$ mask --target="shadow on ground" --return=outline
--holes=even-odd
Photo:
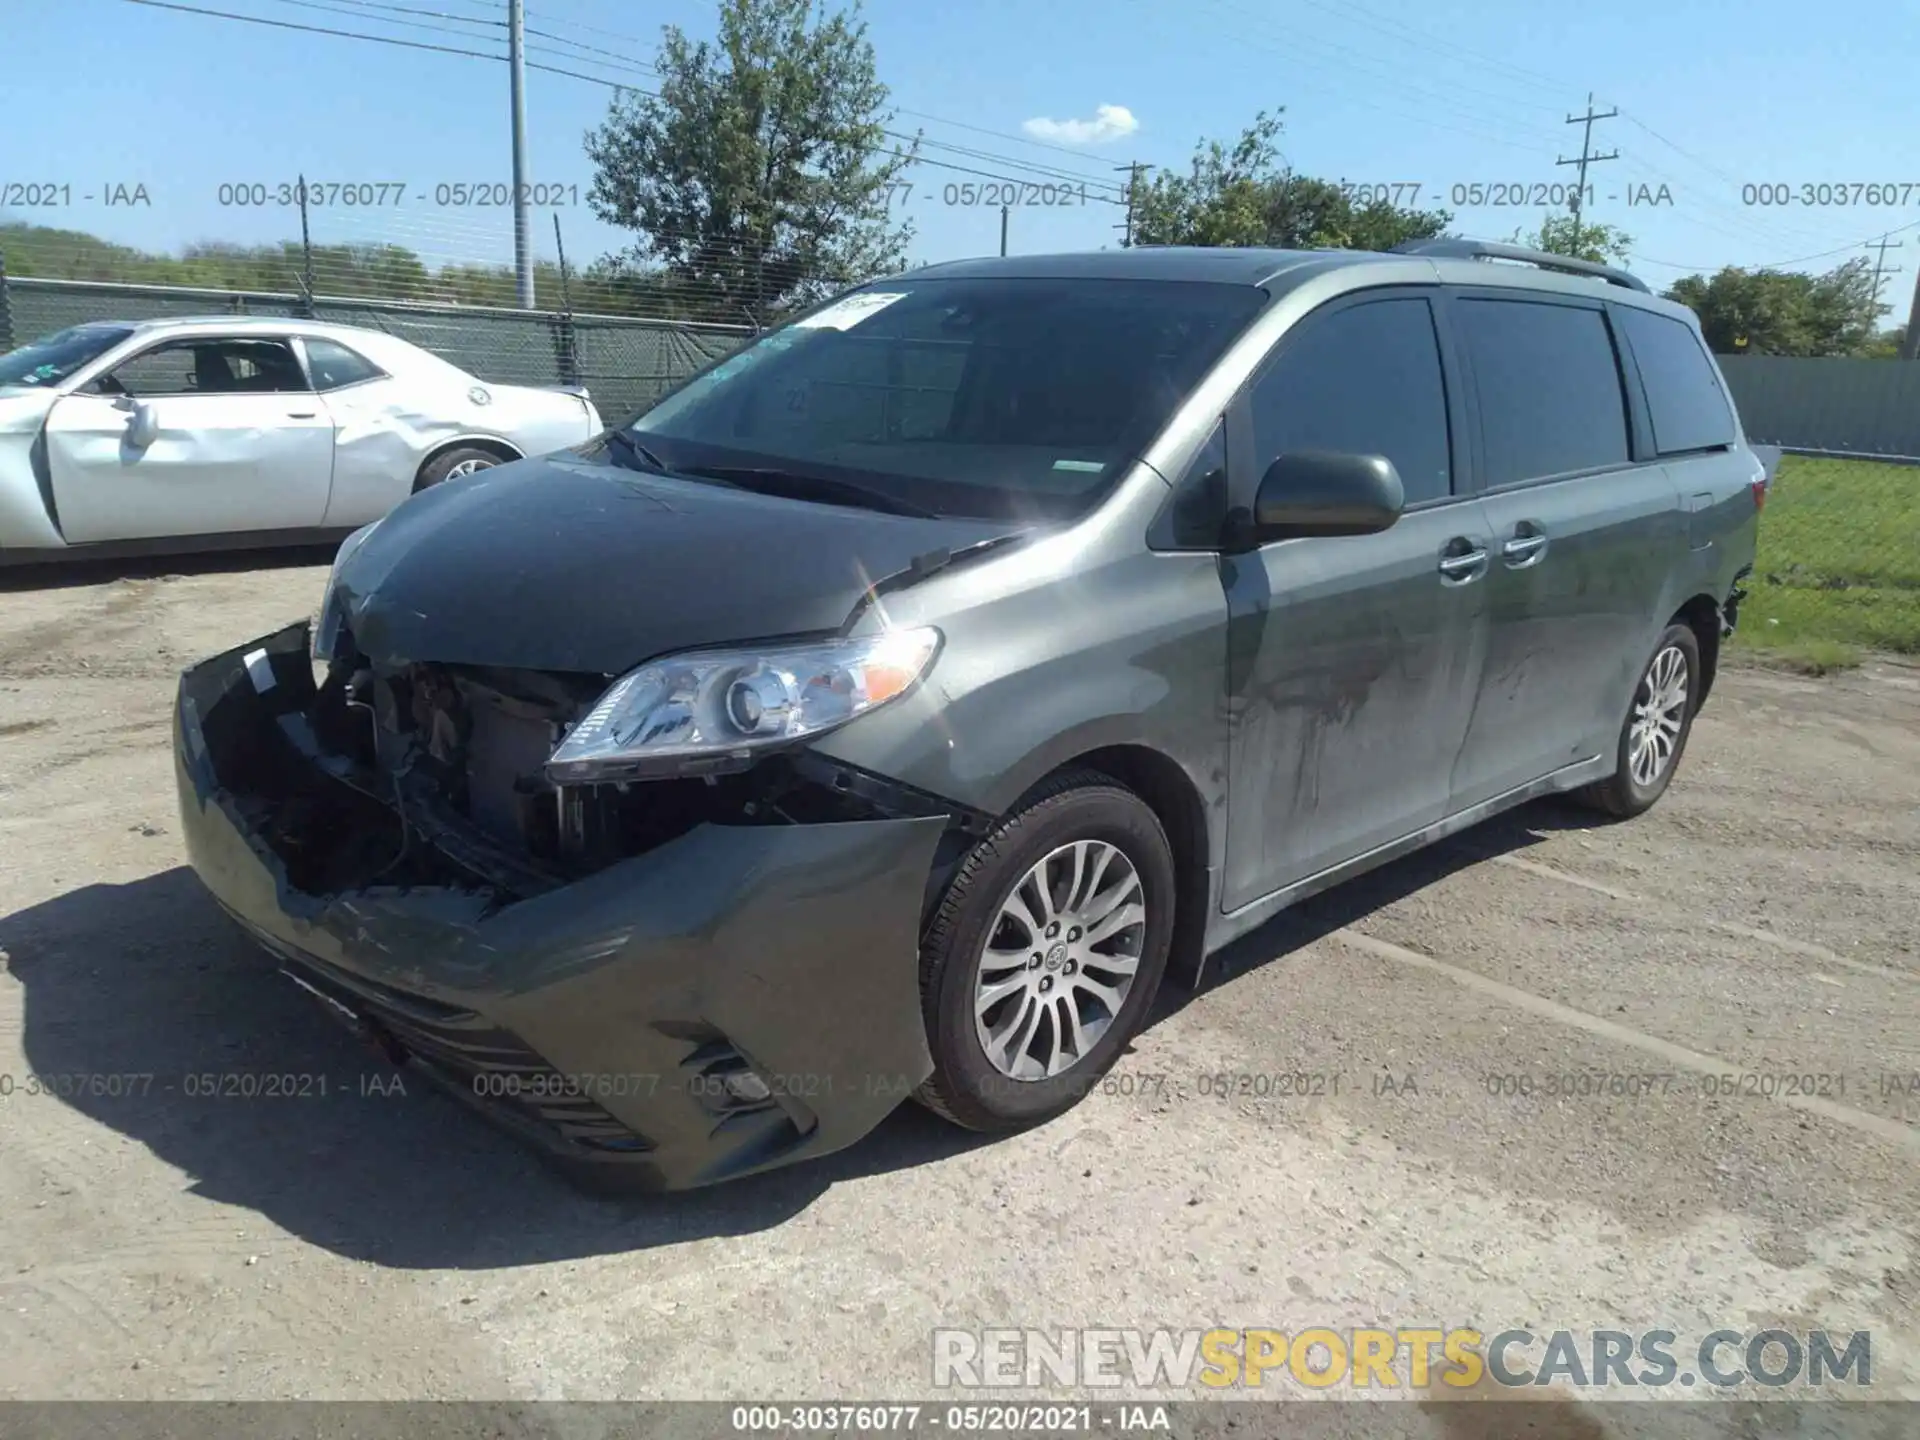
[[[89,885],[0,920],[0,947],[24,989],[24,1049],[32,1073],[49,1077],[124,1077],[98,1086],[82,1081],[60,1100],[143,1145],[186,1175],[198,1195],[257,1211],[295,1236],[348,1257],[403,1268],[492,1268],[632,1250],[772,1228],[799,1212],[836,1181],[937,1162],[985,1142],[908,1103],[862,1143],[821,1161],[700,1191],[621,1201],[590,1198],[567,1185],[533,1155],[424,1083],[357,1043],[272,967],[220,912],[184,865],[123,885]],[[1208,988],[1222,985],[1486,855],[1523,849],[1569,819],[1552,806],[1532,806],[1475,830],[1471,847],[1438,846],[1315,898],[1231,946],[1210,964]],[[1183,987],[1167,987],[1155,1024],[1194,998]],[[295,1077],[279,1096],[260,1095],[261,1077]],[[246,1094],[221,1093],[230,1075],[251,1076]]]
[[[338,549],[337,542],[252,550],[242,549],[170,555],[149,555],[0,566],[0,594],[24,591],[45,591],[96,586],[119,580],[226,574],[330,565]]]
[[[1242,936],[1208,959],[1202,984],[1197,990],[1175,984],[1165,987],[1150,1024],[1157,1024],[1179,1011],[1198,996],[1230,984],[1243,975],[1277,961],[1451,875],[1499,855],[1516,854],[1542,842],[1549,834],[1569,830],[1590,830],[1609,822],[1604,816],[1556,797],[1528,804],[1485,821],[1467,831],[1298,902],[1252,932]]]
[[[197,1195],[254,1210],[303,1240],[346,1256],[403,1268],[491,1268],[631,1250],[770,1228],[799,1212],[836,1180],[908,1167],[952,1155],[980,1142],[909,1103],[855,1148],[811,1164],[702,1191],[626,1200],[598,1200],[567,1185],[538,1158],[412,1073],[396,1069],[325,1016],[318,1003],[287,981],[217,908],[191,870],[183,865],[125,885],[89,885],[0,920],[0,948],[24,990],[23,1048],[31,1074],[46,1077],[123,1077],[35,1103],[71,1105],[182,1170]],[[265,1076],[299,1077],[272,1098],[259,1093]],[[249,1076],[246,1095],[223,1093],[222,1076]]]

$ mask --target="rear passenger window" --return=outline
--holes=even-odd
[[[324,392],[382,377],[384,372],[360,355],[337,342],[313,337],[303,339],[316,390]]]
[[[1262,470],[1281,454],[1305,450],[1384,455],[1399,471],[1408,505],[1449,495],[1452,489],[1445,385],[1430,305],[1422,298],[1404,298],[1368,302],[1309,319],[1283,342],[1280,355],[1256,382],[1249,396],[1256,458]]]
[[[1662,455],[1727,446],[1735,441],[1735,426],[1732,409],[1698,337],[1690,326],[1679,320],[1623,306],[1615,310],[1632,351],[1643,383],[1657,451]]]
[[[1523,301],[1462,299],[1455,307],[1458,329],[1473,368],[1478,394],[1488,487],[1625,463],[1629,458],[1627,414],[1613,345],[1602,312],[1591,308]]]

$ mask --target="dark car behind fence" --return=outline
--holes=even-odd
[[[491,382],[541,385],[585,385],[609,424],[623,422],[667,388],[750,337],[749,327],[337,297],[315,297],[310,304],[295,294],[8,277],[0,269],[0,352],[82,321],[200,315],[224,311],[260,315],[310,314],[315,319],[370,328],[400,336]],[[1792,452],[1920,462],[1920,363],[1867,359],[1722,356],[1719,360],[1751,440]]]
[[[309,303],[297,294],[7,277],[0,273],[0,353],[71,325],[98,320],[136,320],[224,313],[295,316],[371,329],[401,337],[492,383],[535,385],[584,385],[609,424],[623,423],[665,389],[752,336],[750,327],[707,325],[623,317],[317,296]]]

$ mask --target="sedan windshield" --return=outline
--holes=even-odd
[[[61,331],[0,356],[0,387],[42,387],[59,383],[133,333],[130,327],[100,325],[84,325]]]
[[[671,393],[632,423],[630,435],[669,470],[803,495],[808,480],[833,483],[846,504],[862,490],[910,510],[953,516],[1067,518],[1096,504],[1263,305],[1267,295],[1251,285],[1104,279],[1013,278],[917,280],[904,276],[856,291],[758,340]]]

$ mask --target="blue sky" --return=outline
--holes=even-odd
[[[1063,172],[1086,179],[1090,201],[1051,207],[1018,205],[1009,219],[1010,250],[1086,249],[1117,241],[1120,209],[1096,197],[1127,161],[1182,167],[1201,136],[1234,137],[1261,107],[1286,107],[1285,155],[1302,173],[1398,186],[1455,212],[1458,231],[1495,239],[1537,223],[1537,209],[1451,206],[1452,186],[1568,183],[1585,96],[1623,114],[1595,126],[1595,149],[1621,158],[1593,167],[1591,214],[1635,236],[1633,266],[1659,286],[1693,269],[1792,262],[1817,271],[1862,253],[1862,242],[1895,231],[1883,297],[1904,318],[1920,256],[1920,177],[1909,61],[1920,52],[1920,13],[1913,5],[1616,1],[1604,6],[1543,6],[1532,0],[970,0],[869,0],[865,14],[901,131],[922,130],[932,147],[902,203],[916,227],[915,259],[944,259],[998,249],[1000,212],[948,188]],[[9,123],[0,147],[0,183],[67,185],[71,203],[6,213],[162,250],[204,238],[263,242],[298,235],[295,212],[220,204],[220,186],[283,180],[405,183],[401,206],[314,212],[316,240],[394,239],[434,260],[511,258],[507,211],[434,206],[439,185],[510,178],[505,64],[266,27],[112,0],[0,0]],[[526,0],[532,60],[641,86],[663,23],[710,35],[714,0]],[[612,92],[601,84],[535,70],[529,77],[531,179],[579,190],[558,207],[570,259],[579,264],[626,241],[591,215],[582,135],[602,118]],[[179,0],[180,4],[468,49],[503,53],[504,0]],[[1744,204],[1743,185],[1885,185],[1895,204]],[[150,204],[105,205],[108,187],[139,184]],[[551,207],[535,216],[536,250],[553,253]]]

